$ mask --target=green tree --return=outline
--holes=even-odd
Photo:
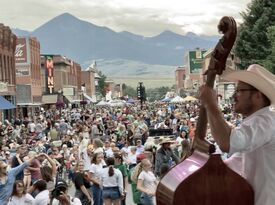
[[[127,86],[127,85],[123,83],[122,86],[123,95],[126,96],[127,95],[131,98],[135,98],[137,94],[136,89],[130,86]]]
[[[104,98],[106,94],[106,81],[105,83],[106,79],[106,76],[103,74],[102,73],[100,70],[98,74],[100,77],[100,78],[98,82],[99,92]]]
[[[265,67],[269,69],[271,72],[275,74],[275,26],[272,26],[267,29],[267,35],[270,42],[271,43],[270,54],[264,62],[265,63],[263,63]]]
[[[122,90],[124,91],[127,87],[127,86],[124,82],[122,85]]]
[[[248,65],[255,63],[264,64],[266,59],[271,53],[271,48],[272,46],[267,34],[267,30],[270,26],[275,25],[275,1],[269,0],[253,0],[248,6],[246,12],[242,12],[241,14],[244,20],[243,24],[240,26],[235,46],[235,52],[237,56],[242,60],[239,66],[242,69],[247,68]]]
[[[157,101],[158,101],[165,97],[165,94],[170,91],[171,91],[171,88],[162,86],[163,87],[155,88],[150,88],[146,90],[146,94],[148,99],[150,102]]]

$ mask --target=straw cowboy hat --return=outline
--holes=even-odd
[[[221,77],[226,80],[231,81],[241,81],[246,83],[256,88],[265,95],[271,102],[271,104],[274,108],[275,104],[275,75],[274,75],[262,66],[255,64],[253,64],[249,66],[247,70],[241,70],[228,72],[224,73]]]
[[[169,143],[170,144],[174,143],[175,141],[172,140],[168,138],[165,138],[159,143],[160,145]]]

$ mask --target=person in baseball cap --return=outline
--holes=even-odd
[[[63,180],[62,179],[58,179],[56,182],[55,189],[52,191],[51,196],[51,205],[68,205],[66,204],[75,205],[80,205],[82,204],[80,200],[80,199],[73,197],[68,194],[68,187],[67,183]]]

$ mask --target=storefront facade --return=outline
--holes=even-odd
[[[15,65],[15,60],[14,56],[16,45],[16,39],[17,39],[16,35],[12,33],[11,29],[7,26],[0,24],[0,95],[10,102],[11,104],[16,105],[16,88]],[[0,110],[0,118],[2,122],[5,118],[6,119],[10,120],[16,117],[16,109],[5,109],[5,107],[1,107]]]

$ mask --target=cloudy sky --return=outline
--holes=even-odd
[[[13,28],[19,28],[25,30],[31,31],[50,20],[54,17],[66,12],[70,13],[78,18],[100,26],[105,26],[117,32],[126,31],[146,36],[153,36],[158,34],[165,30],[170,30],[182,34],[189,32],[194,32],[198,34],[203,34],[210,35],[217,34],[216,26],[220,18],[225,15],[233,16],[239,24],[242,20],[239,12],[246,11],[247,5],[253,0],[161,0],[0,0],[0,22]]]

